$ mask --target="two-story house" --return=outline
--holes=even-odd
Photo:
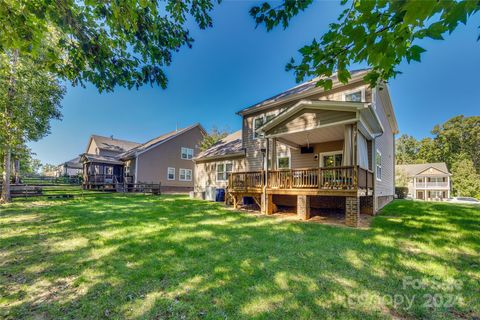
[[[450,198],[450,193],[451,187],[450,178],[451,176],[445,163],[409,164],[396,166],[396,175],[403,175],[407,178],[408,184],[408,196],[414,199],[434,201],[441,201]]]
[[[95,135],[90,137],[86,152],[80,156],[83,164],[84,188],[93,188],[108,185],[113,186],[119,183],[148,183],[161,184],[162,192],[186,192],[193,189],[194,164],[192,160],[199,151],[199,146],[206,133],[201,124],[196,124],[182,129],[172,131],[143,143],[139,143]]]
[[[340,83],[336,77],[332,76],[333,86],[328,92],[316,86],[317,79],[303,83],[293,88],[238,112],[242,119],[242,130],[231,135],[196,157],[195,190],[200,193],[209,186],[226,187],[227,200],[236,206],[247,198],[253,199],[264,213],[271,214],[281,206],[296,207],[297,213],[304,219],[309,219],[313,210],[332,209],[345,212],[346,225],[358,226],[360,212],[373,214],[392,199],[394,194],[394,139],[398,129],[387,85],[382,84],[372,89],[362,80],[368,70],[351,71],[352,78],[347,85]]]

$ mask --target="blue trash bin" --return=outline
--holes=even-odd
[[[216,189],[216,193],[215,200],[217,202],[224,202],[225,200],[225,189]]]

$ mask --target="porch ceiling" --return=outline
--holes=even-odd
[[[327,127],[314,129],[300,132],[292,133],[287,133],[277,136],[283,140],[299,146],[304,146],[308,144],[313,144],[331,141],[336,141],[344,139],[344,125],[336,125]]]

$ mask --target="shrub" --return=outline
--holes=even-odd
[[[396,194],[398,199],[405,199],[407,197],[408,193],[408,187],[395,187],[395,194]]]

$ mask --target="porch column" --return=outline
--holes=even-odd
[[[270,215],[276,212],[277,210],[277,208],[273,201],[273,196],[272,194],[268,194],[265,192],[264,192],[261,197],[261,212],[267,215]]]
[[[373,196],[364,196],[360,198],[360,213],[362,214],[375,215],[374,206]]]
[[[272,147],[271,156],[272,160],[271,167],[272,170],[277,170],[277,140],[276,138],[272,138],[271,149]]]
[[[447,194],[447,198],[450,198],[450,178],[451,177],[447,176],[447,188],[448,186]]]
[[[310,197],[306,195],[298,195],[297,198],[297,215],[303,220],[308,220],[310,217]]]
[[[348,226],[354,227],[358,227],[359,226],[360,218],[360,201],[359,197],[346,197],[345,202],[345,224]]]

